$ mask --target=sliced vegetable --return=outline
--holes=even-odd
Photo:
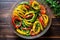
[[[48,17],[46,13],[46,11],[45,7],[37,2],[38,1],[33,0],[29,0],[29,2],[23,1],[25,2],[22,2],[14,9],[12,17],[12,21],[14,28],[15,26],[15,31],[20,34],[24,36],[28,36],[26,37],[30,36],[34,36],[37,35],[42,32],[47,25],[48,23],[49,18]]]
[[[46,15],[41,15],[43,16],[39,17],[39,20],[44,27],[46,27],[48,23],[48,16]]]
[[[31,30],[31,35],[35,35],[37,34],[42,30],[44,29],[40,27],[42,27],[42,26],[40,22],[39,21],[35,21],[34,25],[33,23],[33,28]],[[40,24],[38,26],[35,25]],[[35,28],[37,27],[37,31]],[[34,34],[33,33],[34,31]]]
[[[22,30],[30,30],[32,28],[22,28]]]
[[[26,15],[31,14],[33,14],[33,17],[30,19],[26,21],[33,22],[36,20],[37,16],[34,12],[35,11],[28,11],[30,12],[26,13]]]
[[[30,6],[28,5],[24,5],[25,8],[30,9]]]
[[[45,14],[46,12],[46,10],[44,6],[42,5],[40,5],[40,10],[41,8],[40,12],[41,14]]]
[[[15,28],[19,28],[21,26],[21,22],[20,18],[16,17],[13,17],[12,20],[12,22]],[[18,25],[14,22],[17,21],[20,23]]]
[[[21,34],[26,35],[31,35],[27,33],[29,33],[29,31],[25,32],[19,29],[16,29],[17,32]]]
[[[35,1],[33,1],[32,6],[35,10],[37,10],[41,7],[39,7],[39,3]]]

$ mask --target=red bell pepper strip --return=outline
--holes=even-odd
[[[44,22],[42,17],[43,16],[39,17],[39,21],[41,22],[42,26],[44,26]]]
[[[30,15],[25,15],[25,18],[29,18],[33,17],[33,16],[32,12]]]
[[[45,14],[47,12],[44,10],[40,10],[41,14]]]
[[[19,18],[15,16],[16,17],[12,17],[12,22],[15,28],[19,28],[20,27],[22,23],[20,19],[21,18]],[[20,25],[16,25],[15,22],[15,20],[19,20],[20,21]]]
[[[34,0],[30,0],[30,4],[31,6]]]
[[[40,12],[41,14],[45,14],[46,12],[46,10],[44,6],[42,5],[40,5],[40,10],[41,8]]]
[[[35,36],[35,34],[33,30],[31,30],[30,33],[31,36]]]
[[[25,8],[30,9],[30,6],[26,5],[24,5]]]
[[[22,30],[30,30],[32,28],[22,28]]]

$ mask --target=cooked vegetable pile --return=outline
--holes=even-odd
[[[43,31],[47,26],[49,19],[46,13],[46,10],[44,6],[40,4],[36,1],[31,1],[27,2],[25,1],[23,2],[22,2],[14,9],[12,19],[12,23],[14,27],[16,32],[22,35],[29,36],[33,36],[37,35]]]

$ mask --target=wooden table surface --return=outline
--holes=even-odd
[[[10,24],[10,15],[11,15],[11,10],[13,6],[17,2],[17,0],[0,0],[0,40],[17,40],[17,39],[23,39],[19,37],[13,32]],[[50,29],[47,31],[47,33],[44,34],[42,37],[38,38],[40,40],[41,38],[44,38],[43,40],[46,38],[51,40],[55,40],[55,39],[52,38],[60,38],[60,18],[55,18],[56,17],[52,18],[52,23]],[[36,40],[37,40],[37,39]],[[57,39],[56,40],[57,40]]]

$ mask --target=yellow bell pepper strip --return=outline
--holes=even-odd
[[[48,24],[48,16],[46,15],[42,15],[45,26]]]
[[[34,25],[33,23],[33,28],[31,30],[30,34],[32,35],[36,35],[37,34],[42,30],[43,30],[41,23],[39,21],[35,21]],[[38,26],[35,25],[40,24]],[[37,26],[37,30],[36,29]],[[31,33],[32,32],[34,33]]]
[[[35,10],[38,10],[40,7],[38,2],[37,1],[33,1],[32,6]]]
[[[43,26],[45,28],[48,23],[48,16],[44,14],[43,15],[39,17],[39,20]]]
[[[19,5],[15,10],[14,12],[18,14],[20,17],[24,18],[25,16],[24,15],[27,11],[27,10],[24,6],[26,5]],[[22,7],[23,7],[23,8],[22,9]]]
[[[20,19],[21,18],[15,17],[13,17],[12,20],[12,24],[13,24],[15,28],[17,28],[21,27],[22,23]],[[19,24],[16,24],[15,21],[18,20]]]
[[[24,4],[21,8],[21,10],[24,12],[22,13],[26,13],[28,11],[26,7],[25,6]]]
[[[20,30],[21,29],[16,29],[17,32],[21,34],[26,35],[27,33]]]
[[[34,22],[35,21],[37,16],[34,12],[35,11],[30,11],[24,15],[33,14],[33,17],[30,19],[25,19],[30,22]]]
[[[24,15],[22,12],[21,13],[19,8],[15,8],[13,12],[13,16],[17,16],[20,17],[21,20],[23,19],[21,17],[24,17]]]
[[[16,30],[19,34],[26,35],[30,35],[29,32],[29,31],[24,32],[23,30],[17,29]]]
[[[26,5],[19,5],[16,9],[20,12],[24,14],[26,11],[27,13],[27,10],[24,6]]]
[[[23,21],[24,22],[26,26],[28,26],[32,25],[32,23],[27,21],[25,18]]]

